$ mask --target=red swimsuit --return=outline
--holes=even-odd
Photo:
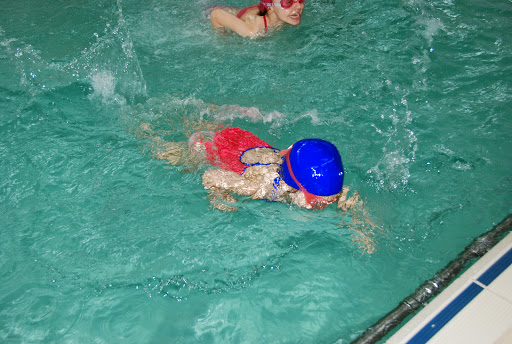
[[[248,10],[253,8],[257,8],[258,6],[259,5],[254,5],[242,9],[238,12],[237,17],[237,18],[241,19],[242,15]],[[264,24],[265,26],[265,31],[267,28],[267,22],[266,17],[267,16],[263,15]]]
[[[270,145],[249,132],[235,127],[228,127],[214,133],[212,141],[205,142],[206,157],[210,163],[221,168],[233,171],[241,175],[247,167],[252,165],[245,164],[241,160],[244,153],[251,149],[264,147],[274,149]]]

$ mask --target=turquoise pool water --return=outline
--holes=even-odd
[[[2,4],[0,16],[0,216],[0,341],[10,343],[349,343],[449,261],[476,236],[489,229],[512,211],[511,128],[512,4],[508,1],[370,1],[308,0],[301,26],[289,27],[257,41],[213,33],[205,21],[202,9],[219,3],[209,0],[193,2],[141,1],[20,1]],[[184,121],[201,119],[214,120],[246,128],[279,149],[305,137],[321,137],[339,146],[346,170],[345,183],[361,194],[367,214],[378,227],[372,227],[359,211],[343,213],[331,207],[321,211],[306,211],[283,204],[242,200],[237,213],[223,213],[210,209],[199,171],[191,171],[155,160],[134,133],[141,123],[149,123],[169,140],[185,139]],[[251,1],[225,1],[229,5],[250,5]],[[208,103],[221,107],[214,113]]]

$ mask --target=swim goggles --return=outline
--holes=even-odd
[[[273,7],[280,7],[284,9],[287,9],[293,6],[293,4],[297,2],[299,3],[303,3],[306,1],[304,0],[281,0],[280,3],[266,2],[263,4],[269,7],[275,6]]]

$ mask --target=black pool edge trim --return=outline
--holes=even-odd
[[[478,237],[469,245],[453,260],[444,268],[435,274],[434,277],[426,281],[417,288],[415,292],[408,296],[400,302],[398,306],[370,327],[355,340],[350,344],[372,344],[376,343],[402,322],[405,318],[427,304],[431,298],[437,295],[455,279],[466,267],[470,261],[483,256],[499,242],[504,237],[506,233],[512,230],[512,214],[510,214],[491,230]]]

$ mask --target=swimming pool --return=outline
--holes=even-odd
[[[261,343],[348,343],[452,259],[475,237],[491,228],[512,211],[511,144],[511,6],[509,2],[454,1],[308,1],[301,26],[289,27],[256,41],[212,33],[201,10],[217,2],[113,1],[81,1],[44,3],[25,0],[4,5],[0,18],[0,153],[2,177],[0,183],[1,234],[0,249],[0,340],[4,342]],[[362,195],[364,207],[376,228],[361,220],[361,213],[343,213],[331,207],[321,211],[306,211],[283,204],[242,200],[236,214],[210,210],[199,173],[154,160],[133,132],[142,123],[150,123],[169,139],[184,140],[186,120],[214,120],[244,127],[279,149],[307,136],[331,140],[341,151],[346,172],[345,183]],[[212,113],[208,103],[221,107]]]

